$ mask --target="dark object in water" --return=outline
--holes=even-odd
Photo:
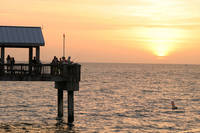
[[[176,108],[174,101],[171,101],[172,109],[173,110],[179,109],[178,108],[177,106]]]

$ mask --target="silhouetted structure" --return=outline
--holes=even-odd
[[[178,108],[177,106],[176,108],[174,101],[171,101],[172,109],[173,110],[179,109]]]
[[[63,117],[63,90],[67,90],[68,94],[68,124],[72,124],[74,120],[74,91],[79,91],[79,85],[81,69],[81,65],[76,63],[68,64],[42,64],[40,61],[40,46],[44,46],[45,44],[41,29],[40,27],[32,27],[12,26],[0,26],[0,46],[1,50],[0,71],[0,81],[55,81],[55,86],[58,90],[58,117]],[[29,61],[27,64],[23,63],[5,63],[5,48],[29,48]],[[37,50],[33,61],[33,49]],[[52,72],[51,68],[56,68],[56,74]]]

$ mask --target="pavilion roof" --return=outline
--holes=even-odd
[[[41,27],[34,27],[16,26],[0,26],[0,47],[4,46],[7,47],[25,47],[40,46],[44,46],[45,44],[45,43],[42,32]]]

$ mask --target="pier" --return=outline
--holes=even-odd
[[[34,27],[12,26],[0,26],[0,46],[1,50],[0,71],[0,81],[44,81],[50,81],[55,82],[55,87],[57,90],[57,114],[58,118],[63,118],[63,92],[67,90],[68,96],[68,124],[72,125],[74,121],[74,91],[79,91],[79,83],[81,79],[81,65],[77,63],[66,62],[55,64],[50,63],[48,64],[44,64],[40,62],[40,46],[44,46],[45,44],[41,28],[39,27]],[[28,63],[12,63],[8,61],[5,57],[6,48],[25,48],[29,49],[28,59]],[[34,51],[35,49],[35,60],[33,60]]]

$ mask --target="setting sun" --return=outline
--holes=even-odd
[[[143,46],[147,48],[153,53],[151,54],[153,54],[157,56],[167,56],[172,52],[176,51],[177,46],[179,45],[179,38],[183,37],[185,35],[179,29],[165,28],[147,28],[149,29],[144,29],[140,32],[142,33],[141,35],[143,38],[143,40],[146,40],[146,45]]]
[[[170,47],[167,45],[158,45],[154,47],[154,54],[157,56],[167,56],[168,55],[170,51]]]

